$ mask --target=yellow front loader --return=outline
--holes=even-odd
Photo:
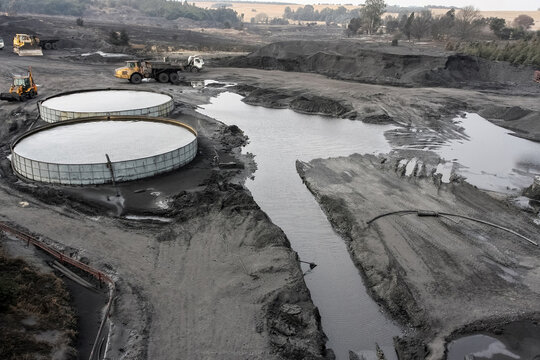
[[[13,51],[20,56],[43,56],[43,52],[40,45],[40,41],[38,37],[34,35],[20,34],[15,34],[13,41]]]
[[[38,95],[37,86],[34,81],[31,68],[29,68],[27,75],[13,75],[13,83],[8,93],[0,93],[0,100],[15,101],[24,101],[35,97]]]

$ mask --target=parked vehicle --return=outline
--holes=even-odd
[[[34,35],[22,34],[15,34],[13,41],[13,51],[20,56],[42,56],[43,52],[42,49],[49,50],[58,48],[58,44],[59,39],[47,38],[48,39],[42,38],[41,39]]]
[[[180,73],[187,71],[200,71],[205,63],[200,56],[190,56],[186,64],[175,64],[167,62],[158,62],[142,60],[131,60],[126,62],[128,66],[115,69],[115,77],[128,80],[134,84],[138,84],[142,82],[142,79],[154,79],[159,82],[164,83],[170,82],[173,83],[177,83],[180,79]]]

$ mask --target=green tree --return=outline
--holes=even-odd
[[[437,17],[432,21],[431,30],[432,37],[437,40],[442,40],[450,35],[453,31],[455,23],[455,8],[451,8],[445,15]]]
[[[524,14],[522,14],[515,18],[513,22],[514,26],[519,27],[525,30],[527,30],[534,25],[534,20],[531,16]]]
[[[456,16],[455,26],[454,28],[456,36],[461,39],[468,39],[475,38],[480,30],[482,26],[482,18],[479,11],[475,8],[471,6],[466,6],[459,11]]]
[[[502,30],[506,27],[506,23],[505,19],[494,17],[496,18],[491,18],[489,21],[489,27],[497,37],[500,37]]]
[[[361,11],[365,32],[370,35],[376,32],[382,21],[381,17],[385,10],[386,6],[384,0],[366,0],[365,4]]]
[[[426,10],[421,12],[419,16],[415,17],[412,22],[410,28],[410,34],[414,37],[419,40],[424,37],[430,33],[433,20],[431,10]]]
[[[255,16],[254,21],[256,23],[264,23],[268,21],[268,15],[265,13],[260,13]]]
[[[399,21],[395,18],[390,15],[389,15],[385,17],[384,21],[386,28],[387,33],[395,33],[398,29],[399,25]]]
[[[293,12],[291,8],[288,6],[284,9],[284,13],[283,17],[287,19],[291,19],[292,17]]]
[[[352,18],[349,23],[347,27],[347,32],[346,30],[347,36],[353,35],[358,33],[358,32],[362,27],[363,22],[361,18]]]
[[[416,13],[412,12],[407,19],[405,25],[404,24],[404,29],[403,31],[406,36],[409,41],[411,37],[411,35],[412,25],[414,21],[415,15],[415,14]]]
[[[129,45],[129,37],[125,29],[121,29],[119,37],[120,45]]]

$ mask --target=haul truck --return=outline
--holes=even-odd
[[[180,79],[180,73],[186,71],[199,71],[202,69],[204,62],[201,57],[193,56],[189,56],[187,64],[175,64],[164,62],[159,62],[140,60],[132,60],[126,62],[127,66],[125,67],[115,69],[115,77],[129,80],[132,84],[137,84],[141,83],[143,78],[154,79],[159,82],[164,83],[170,82],[173,83],[177,83]]]

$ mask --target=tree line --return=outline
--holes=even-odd
[[[360,16],[351,19],[347,27],[346,31],[349,36],[357,33],[372,34],[384,28],[386,33],[394,34],[394,40],[404,37],[409,40],[413,39],[431,39],[441,41],[447,41],[447,50],[456,51],[493,60],[506,61],[516,64],[523,64],[540,66],[540,31],[530,31],[535,19],[525,14],[519,15],[508,25],[505,19],[493,17],[489,18],[482,17],[479,11],[472,6],[468,6],[457,10],[453,8],[441,15],[435,17],[430,10],[423,10],[419,12],[403,13],[396,17],[388,16],[382,19],[382,15],[385,11],[385,5],[383,0],[366,0],[366,5],[361,9]],[[479,41],[482,39],[517,40],[512,42],[504,41]]]
[[[101,7],[108,7],[127,6],[135,8],[150,16],[163,17],[170,20],[174,20],[181,17],[199,21],[211,21],[224,24],[227,23],[230,27],[240,23],[240,19],[235,11],[222,7],[214,9],[203,9],[187,2],[160,0],[48,0],[4,0],[0,2],[0,11],[10,13],[24,12],[57,15],[63,15],[82,16],[85,10],[91,5]]]
[[[360,11],[360,16],[351,19],[347,27],[347,35],[362,34],[373,34],[384,29],[386,33],[402,35],[408,39],[414,38],[419,40],[430,38],[436,40],[442,40],[452,38],[456,38],[464,40],[477,39],[480,33],[487,28],[498,38],[504,40],[532,38],[533,33],[528,31],[534,24],[534,19],[526,14],[518,15],[511,24],[507,24],[505,19],[493,17],[485,18],[481,16],[480,11],[469,5],[460,9],[452,8],[442,15],[434,16],[429,8],[418,12],[402,13],[396,17],[389,15],[382,19],[382,13],[389,11],[383,0],[366,0],[366,4]]]
[[[66,15],[81,16],[86,8],[90,4],[90,0],[5,0],[0,2],[0,11],[8,13],[17,13],[22,12],[47,14],[52,15]]]
[[[320,10],[315,10],[312,5],[307,5],[303,7],[299,7],[295,10],[292,10],[288,5],[284,10],[283,18],[291,20],[304,21],[323,21],[329,23],[344,23],[355,17],[360,16],[360,8],[357,8],[349,10],[342,5],[335,9],[327,8]]]

